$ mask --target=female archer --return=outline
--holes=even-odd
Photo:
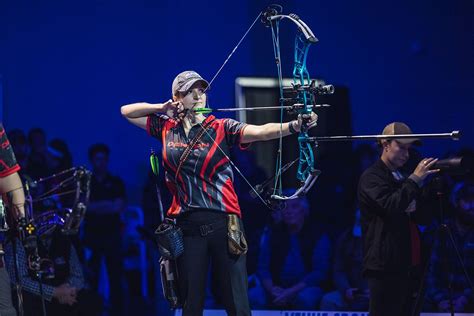
[[[317,115],[312,113],[305,124],[302,118],[284,123],[270,123],[262,125],[245,124],[232,119],[218,119],[211,115],[205,116],[194,109],[205,107],[206,101],[206,93],[209,83],[194,71],[184,71],[176,76],[172,84],[172,98],[164,103],[152,104],[143,102],[121,106],[121,114],[133,124],[145,130],[163,143],[162,155],[167,185],[173,195],[172,205],[167,212],[167,216],[176,219],[176,224],[183,230],[184,252],[178,259],[178,270],[180,278],[180,291],[184,302],[183,315],[201,315],[203,310],[207,273],[210,263],[212,263],[212,278],[217,280],[222,302],[229,315],[251,315],[247,295],[247,280],[245,251],[237,254],[229,248],[228,235],[228,221],[231,216],[237,219],[237,225],[242,225],[240,220],[241,214],[233,183],[232,163],[228,158],[231,147],[237,145],[241,148],[246,148],[251,142],[271,140],[299,132],[304,123],[309,129],[317,125]]]

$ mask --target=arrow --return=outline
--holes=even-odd
[[[281,109],[290,111],[295,110],[301,108],[303,108],[304,104],[295,104],[291,106],[279,106],[257,107],[235,108],[223,108],[219,109],[203,108],[198,108],[194,109],[195,113],[202,114],[207,114],[218,111],[221,112],[245,111],[249,111],[272,110],[281,110]],[[330,105],[328,104],[317,104],[315,105],[308,105],[307,107],[311,109],[314,108],[326,107],[330,107]]]

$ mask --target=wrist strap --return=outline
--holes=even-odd
[[[295,129],[293,125],[294,125],[295,120],[291,121],[289,123],[289,130],[291,134],[295,134],[298,133]]]

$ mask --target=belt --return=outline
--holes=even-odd
[[[184,235],[187,236],[199,236],[204,237],[218,230],[227,226],[227,221],[224,220],[216,222],[207,224],[199,225],[178,225],[181,229]]]

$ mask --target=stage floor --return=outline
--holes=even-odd
[[[368,312],[345,311],[341,312],[335,311],[286,311],[264,310],[256,310],[252,312],[252,316],[369,316]],[[224,310],[205,310],[203,315],[208,316],[228,316]],[[421,313],[421,316],[450,316],[450,313]],[[474,316],[474,313],[455,313],[456,316]],[[175,313],[175,316],[181,316],[181,310],[177,310]]]

